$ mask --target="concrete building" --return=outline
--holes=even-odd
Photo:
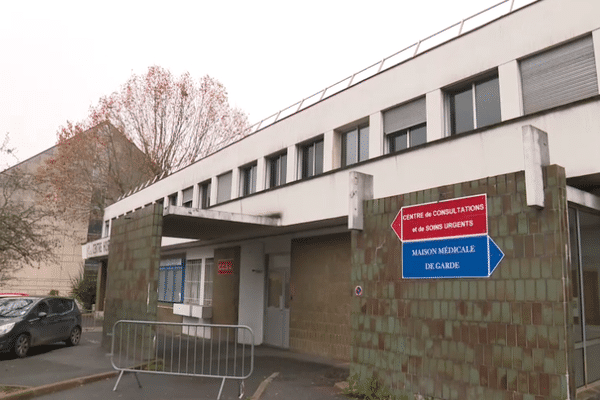
[[[82,243],[100,238],[102,230],[102,211],[98,208],[105,202],[112,203],[119,195],[119,190],[116,186],[117,182],[128,190],[148,178],[149,174],[142,168],[144,156],[139,149],[132,144],[115,128],[109,123],[101,123],[79,134],[84,145],[78,145],[80,150],[88,150],[87,145],[93,146],[92,136],[101,138],[106,145],[103,150],[96,153],[102,165],[87,164],[80,168],[86,170],[79,178],[86,179],[85,174],[92,176],[92,167],[98,184],[88,191],[89,196],[79,212],[83,214],[84,218],[75,218],[76,212],[63,215],[51,214],[52,218],[50,222],[57,245],[52,251],[54,257],[31,265],[18,261],[8,269],[6,279],[0,279],[0,292],[20,292],[32,295],[47,295],[51,292],[63,295],[69,295],[72,287],[72,280],[77,278],[86,270],[95,278],[98,270],[98,263],[93,260],[84,260],[81,251]],[[8,169],[9,174],[13,169],[29,176],[40,176],[41,171],[46,167],[49,160],[60,161],[62,146],[69,146],[67,142],[52,147]],[[57,195],[72,196],[74,191],[73,187],[81,188],[90,187],[92,181],[87,180],[80,182],[70,182],[68,191]],[[35,198],[35,191],[26,191],[19,194],[18,201],[29,203],[41,200]],[[92,198],[96,193],[101,193],[100,198]],[[52,188],[46,188],[50,194]]]
[[[512,1],[451,27],[262,122],[251,135],[167,177],[157,178],[105,209],[103,239],[87,245],[88,257],[108,259],[105,328],[120,317],[249,325],[254,330],[256,342],[350,361],[352,373],[376,377],[396,395],[441,399],[559,399],[583,397],[600,379],[600,264],[598,239],[600,232],[600,93],[600,3],[593,0],[542,0],[512,11]],[[490,277],[407,279],[407,252],[391,226],[402,207],[485,195],[485,231],[505,255]],[[490,18],[478,27],[472,24],[486,16]]]

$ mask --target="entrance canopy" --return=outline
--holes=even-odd
[[[236,237],[250,235],[254,235],[258,236],[272,234],[279,231],[281,225],[281,221],[279,217],[256,216],[218,211],[173,206],[169,206],[164,208],[163,219],[162,235],[168,237],[205,240],[211,240],[226,237]]]

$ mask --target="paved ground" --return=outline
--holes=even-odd
[[[263,381],[274,373],[280,373],[266,388],[259,399],[264,400],[284,399],[289,400],[315,400],[344,399],[333,388],[334,383],[346,379],[348,375],[348,366],[322,358],[297,354],[261,346],[255,349],[255,366],[253,374],[245,383],[245,399],[250,398],[257,390]],[[84,332],[81,344],[71,348],[58,344],[30,349],[31,353],[26,359],[18,359],[7,354],[0,354],[0,385],[14,385],[34,387],[97,374],[113,370],[105,350],[100,347],[100,332]],[[36,398],[49,400],[136,399],[152,400],[167,399],[216,399],[221,381],[216,379],[138,373],[142,388],[138,387],[134,374],[124,374],[116,392],[112,390],[118,378],[114,377],[78,386],[71,384],[69,389]],[[226,381],[221,399],[226,400],[238,399],[238,381]]]

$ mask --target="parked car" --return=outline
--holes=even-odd
[[[64,341],[70,346],[76,345],[80,342],[82,329],[81,324],[81,314],[74,300],[61,297],[31,297],[8,297],[0,298],[0,351],[13,351],[16,356],[25,357],[30,347]]]

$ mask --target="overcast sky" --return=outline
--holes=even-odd
[[[497,3],[502,0],[420,0],[360,1],[306,0],[298,2],[252,0],[174,1],[53,1],[1,1],[0,7],[0,140],[8,132],[18,160],[22,161],[54,145],[58,128],[68,120],[77,121],[84,119],[90,106],[96,103],[100,97],[116,91],[133,73],[143,74],[150,65],[159,65],[178,75],[188,70],[195,79],[207,74],[221,81],[227,88],[231,104],[244,110],[254,123],[449,25]],[[516,0],[515,5],[520,6],[533,0]],[[0,167],[15,161],[2,158]]]

